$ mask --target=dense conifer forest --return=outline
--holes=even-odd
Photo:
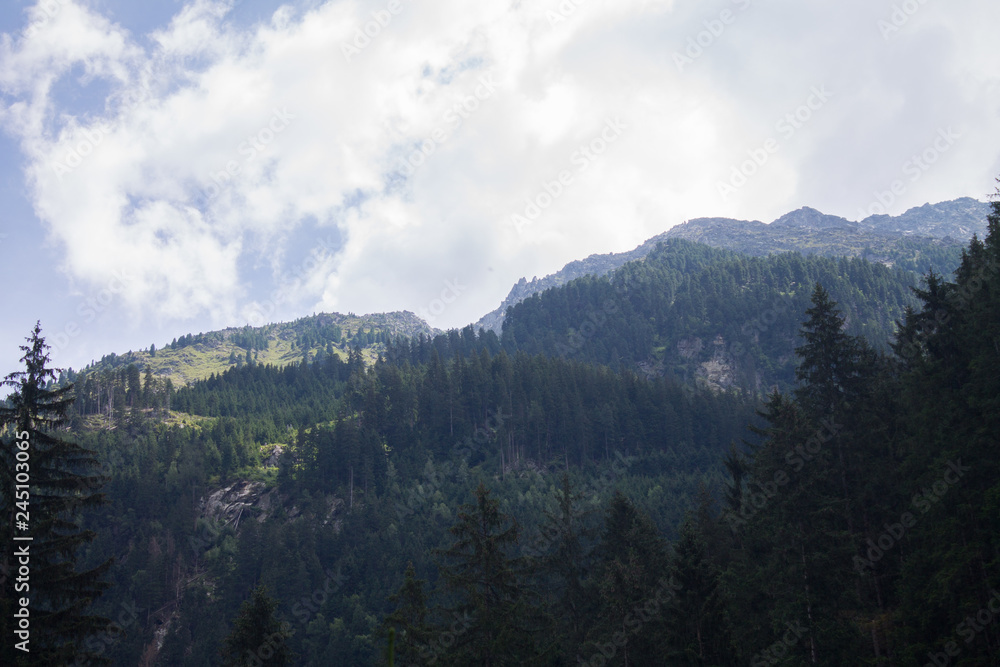
[[[899,665],[995,665],[1000,656],[1000,274],[1000,202],[993,202],[986,239],[972,238],[952,276],[924,276],[855,258],[834,259],[789,253],[755,257],[675,239],[603,278],[583,277],[509,308],[502,334],[467,329],[407,337],[359,328],[348,345],[341,328],[313,323],[297,335],[301,361],[281,366],[256,362],[250,350],[267,350],[266,334],[251,329],[237,333],[247,352],[223,372],[180,387],[131,361],[58,375],[46,365],[43,327],[25,347],[26,373],[7,378],[13,393],[0,413],[4,476],[0,496],[4,517],[17,511],[14,473],[21,431],[40,443],[36,497],[48,498],[48,530],[35,543],[50,567],[34,574],[44,590],[72,583],[65,597],[50,593],[48,611],[62,624],[35,635],[40,652],[27,659],[13,649],[16,570],[10,520],[2,525],[2,664],[58,664],[227,665]],[[199,345],[200,337],[182,337],[170,349]]]

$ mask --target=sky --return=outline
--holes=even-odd
[[[40,319],[56,366],[80,368],[106,354],[163,345],[186,333],[292,319],[318,312],[412,311],[437,328],[462,327],[497,307],[518,278],[545,275],[589,254],[624,251],[690,218],[722,216],[767,222],[804,205],[851,219],[967,196],[985,201],[1000,174],[1000,50],[994,45],[1000,6],[995,0],[411,0],[261,1],[0,0],[0,307],[0,374],[16,370],[20,344]]]

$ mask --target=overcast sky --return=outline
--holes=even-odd
[[[1000,4],[993,0],[396,0],[275,3],[260,1],[3,0],[0,24],[0,244],[4,284],[0,330],[0,373],[16,368],[17,346],[39,318],[59,365],[79,368],[100,355],[165,344],[182,333],[290,319],[320,311],[365,313],[407,309],[425,315],[439,328],[466,325],[496,307],[519,277],[542,276],[588,254],[625,250],[691,217],[720,216],[769,221],[804,205],[851,219],[964,196],[986,199],[1000,170]]]

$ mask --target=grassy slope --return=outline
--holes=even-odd
[[[354,345],[354,336],[361,330],[387,331],[392,335],[414,336],[420,333],[431,335],[439,332],[411,313],[401,312],[358,316],[335,313],[317,315],[285,323],[270,324],[251,330],[263,333],[269,342],[266,350],[254,350],[256,362],[281,366],[301,361],[306,350],[295,344],[300,335],[321,326],[338,326],[343,333],[340,345],[334,345],[334,352],[345,360]],[[231,367],[230,358],[232,353],[245,358],[248,349],[234,344],[233,338],[249,329],[229,328],[224,330],[204,334],[203,341],[177,349],[163,348],[157,349],[153,357],[148,350],[133,351],[113,358],[106,357],[83,371],[96,372],[134,363],[143,371],[148,367],[156,377],[170,379],[176,388],[224,371]],[[380,344],[362,346],[362,353],[367,362],[373,362],[382,348]],[[314,358],[321,346],[314,344],[307,351]]]

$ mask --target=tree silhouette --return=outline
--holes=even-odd
[[[98,472],[98,461],[92,452],[58,436],[72,402],[72,384],[50,390],[49,383],[56,378],[56,369],[49,368],[49,354],[38,322],[22,347],[25,370],[9,374],[1,384],[13,388],[5,407],[0,408],[0,431],[7,435],[0,440],[0,458],[4,459],[0,475],[0,512],[4,519],[0,528],[3,571],[19,571],[23,565],[28,569],[27,577],[8,578],[0,588],[0,627],[3,637],[0,662],[7,665],[44,665],[67,664],[76,659],[104,662],[99,655],[83,647],[85,638],[110,629],[110,620],[86,613],[87,607],[111,585],[101,580],[112,564],[110,559],[91,569],[77,571],[77,551],[96,537],[93,531],[81,529],[79,511],[105,502],[99,490],[107,479]],[[28,599],[30,641],[25,652],[15,647],[14,614],[22,599]]]

